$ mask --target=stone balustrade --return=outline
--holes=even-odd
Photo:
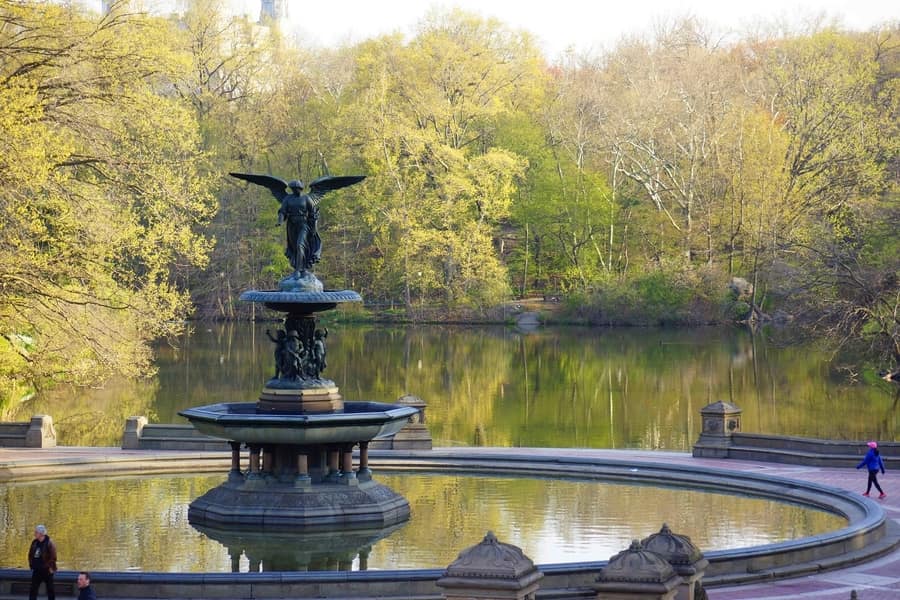
[[[844,468],[856,465],[867,451],[866,440],[853,441],[847,440],[824,440],[789,436],[745,433],[741,429],[741,408],[720,400],[701,409],[702,430],[699,438],[693,447],[692,456],[700,458],[726,458],[811,466]],[[900,442],[877,440],[887,469],[900,467]]]

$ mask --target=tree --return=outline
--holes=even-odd
[[[360,190],[372,235],[371,255],[378,263],[385,297],[398,290],[409,307],[417,295],[420,300],[440,298],[451,304],[492,304],[508,294],[507,277],[497,251],[498,225],[508,217],[516,182],[523,172],[525,161],[494,144],[499,119],[528,98],[538,72],[537,54],[526,37],[503,29],[495,22],[457,12],[431,17],[406,48],[390,37],[366,45],[359,52],[354,108],[359,138],[368,141],[360,150],[367,171],[375,177]]]
[[[713,260],[713,246],[709,223],[697,227],[712,213],[711,206],[720,201],[723,190],[715,164],[715,155],[718,142],[732,124],[726,119],[735,89],[722,62],[722,54],[711,34],[693,19],[686,19],[674,23],[659,32],[651,45],[635,40],[623,44],[609,60],[609,82],[617,92],[605,123],[605,133],[609,140],[610,161],[619,173],[637,183],[668,226],[679,236],[678,250],[688,262],[698,253],[710,264]],[[697,234],[706,232],[703,246],[698,245]]]
[[[94,383],[115,372],[139,375],[150,370],[149,340],[175,331],[188,308],[187,295],[178,282],[185,266],[203,264],[211,245],[199,232],[212,210],[205,186],[196,123],[168,92],[180,64],[164,42],[171,33],[167,23],[129,12],[124,1],[101,19],[88,19],[72,8],[49,3],[0,3],[0,44],[4,58],[0,66],[0,93],[5,99],[0,128],[4,158],[0,160],[0,321],[8,344],[3,350],[18,357],[5,375],[18,381]]]

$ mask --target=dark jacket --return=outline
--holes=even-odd
[[[77,600],[97,600],[96,595],[91,585],[87,585],[87,586],[79,590],[79,594]]]
[[[858,469],[864,466],[870,471],[881,471],[882,475],[885,472],[884,463],[882,458],[875,448],[870,448],[860,463],[855,467]]]
[[[45,536],[43,541],[33,540],[29,550],[28,557],[29,565],[32,570],[47,570],[52,573],[57,572],[57,554],[55,545],[52,541],[49,536]]]

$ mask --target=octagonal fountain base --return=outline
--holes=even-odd
[[[253,479],[242,485],[227,483],[212,489],[192,502],[187,516],[192,525],[249,526],[265,530],[280,529],[301,529],[305,531],[328,530],[336,526],[371,527],[387,527],[407,521],[411,512],[406,499],[386,486],[375,481],[361,481],[353,485],[341,484],[320,484],[298,489],[282,484],[253,486]]]
[[[193,501],[189,507],[188,520],[194,525],[253,527],[261,530],[282,529],[313,531],[338,527],[387,527],[408,520],[411,511],[406,499],[373,479],[368,464],[368,445],[371,440],[396,434],[419,409],[408,406],[369,402],[345,402],[339,411],[320,413],[276,412],[253,403],[225,403],[193,408],[180,412],[202,433],[229,440],[232,447],[232,467],[226,482]],[[241,447],[249,449],[247,468],[242,470]],[[359,462],[354,469],[352,450],[359,447]]]

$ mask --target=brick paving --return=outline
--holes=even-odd
[[[900,548],[891,553],[873,561],[843,569],[801,577],[768,582],[713,588],[707,591],[711,600],[783,599],[848,600],[854,590],[860,600],[900,600]],[[635,450],[549,449],[528,449],[529,454],[596,457],[614,460],[637,460],[700,467],[712,467],[802,480],[844,489],[860,494],[865,490],[866,474],[850,465],[846,468],[825,468],[725,459],[697,459],[686,453]],[[54,462],[58,465],[83,460],[112,460],[129,457],[161,457],[185,456],[184,452],[124,451],[117,448],[60,448],[39,450],[10,448],[0,448],[0,468],[9,463],[41,463]],[[889,496],[883,500],[869,499],[881,506],[888,517],[900,525],[900,474],[890,471],[878,479]],[[506,453],[523,450],[506,448],[454,448],[435,448],[435,450],[463,454],[470,452],[483,453],[487,452]]]

